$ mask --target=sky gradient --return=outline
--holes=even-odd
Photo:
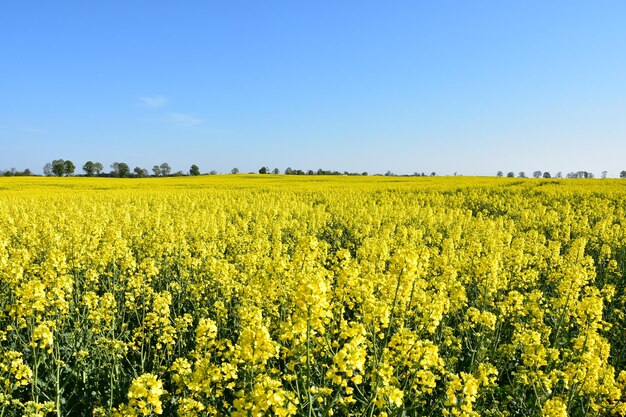
[[[203,171],[229,172],[235,166],[245,173],[267,165],[271,168],[325,169],[406,174],[435,171],[439,174],[494,175],[498,171],[591,171],[598,177],[605,169],[612,178],[626,168],[626,7],[625,1],[435,1],[267,1],[34,1],[4,2],[0,8],[0,169],[30,169],[40,174],[45,163],[57,158],[70,159],[80,168],[87,160],[100,161],[108,172],[110,164],[117,161],[150,169],[153,165],[168,162],[174,170],[186,171],[195,163]]]

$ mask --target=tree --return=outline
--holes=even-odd
[[[436,172],[432,171],[434,172],[431,172],[430,176],[436,176]]]
[[[556,173],[555,178],[560,178],[558,179],[562,178],[562,172],[560,171]]]
[[[239,174],[239,169],[235,167],[235,169],[234,167],[231,171],[231,174]]]
[[[280,170],[278,168],[274,168],[272,172],[272,173],[276,175],[280,173]]]
[[[269,168],[264,166],[265,167],[261,167],[258,172],[260,173],[258,174],[268,174],[269,172]]]
[[[533,173],[533,177],[536,178],[540,178],[542,176],[542,172],[540,171],[534,171]]]
[[[192,176],[196,176],[200,175],[200,171],[198,166],[194,164],[195,165],[192,165],[189,171],[189,174]]]
[[[57,159],[59,160],[53,160],[52,163],[52,173],[57,176],[63,176],[65,173],[65,161],[61,159]]]
[[[159,165],[154,165],[152,169],[154,176],[160,176],[161,174],[161,170]]]
[[[507,175],[508,178],[514,178],[515,176],[514,172],[508,172]]]
[[[602,171],[601,178],[604,179],[605,179],[607,175],[607,171]]]
[[[543,174],[543,178],[551,178],[551,174],[548,172],[544,172]]]
[[[160,165],[161,176],[166,176],[170,175],[171,171],[171,168],[168,163],[165,162]]]
[[[624,170],[620,172],[620,178],[626,178],[626,170]]]
[[[523,172],[519,172],[518,177],[521,178],[526,178],[526,176],[525,172],[521,171]]]
[[[94,175],[96,171],[95,163],[91,161],[87,161],[83,166],[82,168],[84,172],[85,172],[87,176],[94,176]]]
[[[142,178],[147,177],[149,174],[147,170],[147,169],[139,167],[135,167],[133,171],[137,177]]]
[[[498,171],[497,173],[497,177],[503,177],[503,173],[502,171]]]
[[[287,167],[284,172],[286,175],[290,175],[293,174],[293,169],[291,167]]]
[[[52,163],[49,162],[45,164],[43,168],[43,174],[46,176],[51,176],[53,175],[52,168]]]
[[[122,178],[128,176],[130,172],[130,168],[129,167],[126,163],[120,162],[114,162],[111,166],[112,169],[111,174],[113,176]]]
[[[74,173],[75,171],[75,166],[72,161],[68,160],[64,162],[65,170],[65,175],[68,176]]]
[[[209,175],[217,175],[217,171],[215,170],[211,170],[209,173]]]

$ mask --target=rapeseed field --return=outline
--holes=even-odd
[[[626,181],[437,177],[429,178],[254,175],[225,175],[196,177],[139,179],[77,178],[0,178],[0,416],[355,416],[626,416]]]

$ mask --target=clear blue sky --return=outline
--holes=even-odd
[[[203,171],[229,172],[234,166],[244,172],[266,167],[360,171],[406,173],[435,171],[439,174],[494,175],[498,170],[530,173],[535,170],[608,172],[613,177],[626,167],[626,1],[220,1],[21,1],[3,1],[0,11],[0,169],[27,168],[40,173],[45,162],[58,158],[71,159],[79,168],[87,160],[101,161],[106,168],[115,160],[150,169],[155,163],[168,162],[174,170],[188,170],[193,163]]]

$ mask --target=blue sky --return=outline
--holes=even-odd
[[[100,161],[107,169],[115,160],[150,169],[155,163],[168,162],[174,170],[188,170],[193,163],[203,171],[229,172],[235,166],[244,172],[266,167],[360,171],[406,173],[435,171],[439,174],[494,175],[498,170],[530,173],[535,170],[608,172],[617,177],[626,164],[626,1],[310,1],[33,1],[23,0],[0,5],[0,169],[27,168],[39,173],[46,162],[56,158],[71,159],[78,167],[88,160]]]

